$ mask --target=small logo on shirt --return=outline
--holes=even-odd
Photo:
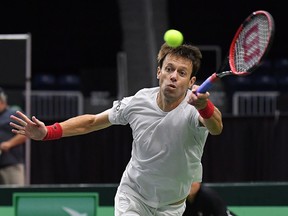
[[[119,111],[121,105],[121,101],[119,100],[118,99],[118,104],[116,108],[116,111]]]

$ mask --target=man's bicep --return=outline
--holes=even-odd
[[[112,124],[109,119],[109,117],[110,109],[104,111],[103,112],[96,115],[97,116],[96,121],[96,125],[94,126],[100,126],[101,128],[105,128],[111,126]]]

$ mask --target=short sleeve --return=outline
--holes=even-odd
[[[128,122],[126,116],[127,111],[129,107],[128,105],[132,98],[132,96],[130,97],[125,97],[121,100],[117,100],[113,102],[113,106],[112,107],[109,111],[109,120],[111,124],[124,125],[128,124]]]

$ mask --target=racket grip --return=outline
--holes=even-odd
[[[215,82],[218,78],[216,74],[216,73],[213,74],[204,81],[198,88],[196,92],[196,94],[199,93],[204,93],[209,89],[210,89],[214,81]]]

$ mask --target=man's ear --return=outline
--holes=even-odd
[[[192,89],[192,87],[196,81],[196,77],[194,76],[190,79],[189,88]]]
[[[157,78],[158,80],[161,72],[161,71],[160,67],[158,65],[157,70]]]

